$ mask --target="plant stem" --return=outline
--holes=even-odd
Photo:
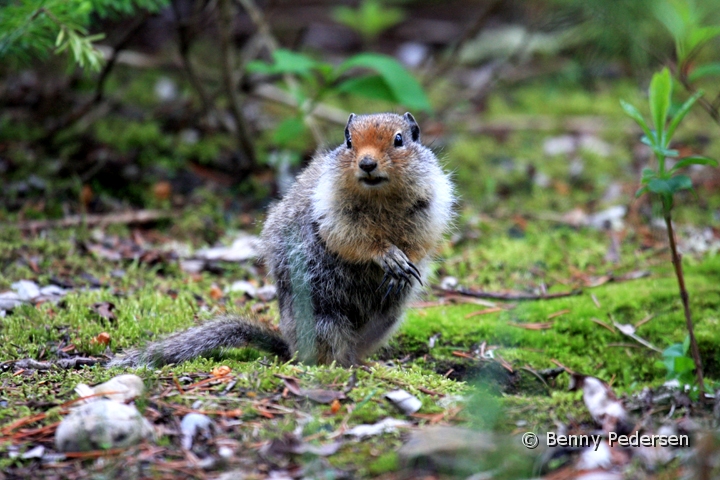
[[[222,57],[222,78],[229,105],[229,109],[235,121],[236,133],[239,148],[244,156],[242,164],[237,166],[241,169],[251,170],[256,167],[256,158],[255,149],[248,126],[243,113],[240,99],[237,93],[237,86],[233,75],[234,63],[234,50],[232,45],[233,23],[233,11],[229,0],[220,0],[218,4],[218,21],[220,45]]]
[[[179,51],[183,66],[183,69],[188,81],[197,94],[200,101],[203,115],[208,115],[212,109],[211,101],[195,71],[189,56],[191,43],[190,32],[192,18],[187,21],[183,16],[181,10],[177,2],[170,2],[174,12],[174,16],[178,38],[178,43]]]
[[[235,0],[246,12],[256,27],[264,42],[267,49],[271,53],[280,48],[279,43],[272,34],[269,24],[263,13],[254,0]],[[313,115],[315,105],[309,111],[303,110],[303,105],[295,101],[296,109],[302,113],[304,122],[312,134],[317,145],[322,145],[324,142],[324,138],[320,129]],[[295,77],[289,73],[285,73],[282,78],[288,86],[291,92],[296,92],[300,91],[300,87],[299,83]]]
[[[706,111],[714,121],[720,125],[720,111],[715,102],[711,102],[702,97],[699,97],[698,102]],[[697,89],[691,84],[687,76],[687,73],[683,67],[676,73],[681,84],[685,89],[688,92],[692,95],[696,93]]]
[[[672,256],[672,261],[677,278],[684,310],[685,318],[690,341],[690,348],[695,366],[698,385],[700,392],[700,398],[703,399],[705,390],[704,385],[702,366],[698,345],[694,333],[694,329],[689,304],[689,296],[685,286],[684,277],[682,268],[681,257],[677,250],[670,212],[669,208],[665,208],[664,214]]]

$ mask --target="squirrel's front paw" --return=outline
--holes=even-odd
[[[394,289],[397,295],[406,285],[410,285],[413,282],[411,277],[415,277],[422,286],[421,274],[417,268],[399,248],[393,246],[382,255],[378,257],[376,261],[385,272],[383,279],[378,289],[379,292],[386,284],[387,289],[383,297],[383,301]]]

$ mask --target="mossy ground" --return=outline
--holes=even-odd
[[[602,86],[592,94],[578,88],[549,93],[544,83],[492,96],[486,119],[512,121],[519,115],[546,114],[544,104],[553,103],[553,117],[599,115],[608,127],[599,134],[614,149],[608,158],[580,150],[577,155],[584,167],[580,174],[570,172],[568,156],[546,157],[542,152],[542,141],[553,133],[520,131],[480,137],[459,127],[440,147],[446,163],[455,173],[463,204],[453,237],[442,249],[434,283],[444,276],[454,276],[464,286],[490,291],[545,291],[555,293],[581,288],[582,294],[550,300],[494,302],[500,311],[471,315],[489,307],[470,303],[448,304],[411,309],[397,335],[369,366],[355,369],[355,386],[339,409],[288,396],[279,374],[297,377],[305,388],[343,389],[352,375],[349,369],[280,364],[253,350],[236,350],[158,370],[139,370],[149,390],[140,405],[152,419],[169,419],[190,409],[217,412],[238,410],[228,431],[245,466],[267,463],[256,451],[261,442],[295,432],[317,445],[332,441],[340,428],[402,415],[382,397],[387,391],[402,387],[423,401],[421,424],[447,420],[513,433],[521,421],[527,430],[546,431],[556,419],[590,420],[578,393],[566,393],[567,377],[563,375],[545,385],[535,373],[560,365],[610,381],[617,392],[630,393],[664,382],[666,372],[655,365],[661,355],[602,325],[642,323],[636,333],[661,350],[685,338],[685,322],[662,231],[649,231],[646,218],[630,219],[622,233],[617,262],[605,260],[612,241],[608,232],[547,220],[578,207],[592,212],[614,204],[630,205],[637,174],[631,160],[634,137],[620,113],[617,98],[632,99],[638,93],[628,85]],[[141,261],[110,261],[88,252],[83,245],[93,234],[83,229],[28,235],[10,227],[0,232],[0,292],[19,280],[33,280],[42,286],[59,277],[73,284],[73,291],[61,303],[19,307],[0,321],[0,356],[4,361],[25,358],[51,360],[67,354],[103,355],[105,347],[93,341],[101,331],[110,333],[112,353],[225,312],[251,313],[270,320],[276,317],[276,305],[248,301],[239,293],[216,294],[234,281],[244,279],[263,280],[263,269],[253,264],[231,264],[195,275],[184,274],[172,258],[149,264]],[[0,374],[0,423],[5,426],[22,417],[45,412],[72,399],[76,383],[100,383],[123,371],[99,366],[77,370],[15,372],[6,367]],[[686,278],[701,351],[710,383],[720,379],[720,255],[685,255]],[[197,248],[221,238],[230,227],[258,225],[250,219],[229,218],[222,208],[228,204],[209,191],[195,197],[180,218],[154,226],[156,246],[181,238]],[[363,478],[399,469],[395,448],[402,444],[402,433],[390,433],[362,442],[346,442],[337,454],[324,458],[304,454],[293,461],[311,471],[331,468]],[[123,134],[108,121],[97,124],[98,135],[126,152],[152,144],[155,153],[172,155],[176,145],[142,122],[127,126]],[[676,212],[678,225],[716,226],[720,195],[699,184],[697,197],[681,197]],[[457,412],[439,404],[441,396],[471,395],[486,388],[496,393]],[[224,380],[181,392],[175,387],[212,377],[212,369],[221,364],[231,368],[232,388]],[[496,360],[475,360],[456,355],[486,342]],[[692,139],[695,132],[710,128],[699,115],[690,119],[680,138]],[[187,153],[200,161],[223,148],[224,139]],[[114,303],[115,320],[102,319],[91,307],[98,302]],[[616,277],[647,270],[648,275],[632,280],[599,282],[608,275]],[[549,179],[541,188],[527,174],[529,165]],[[607,201],[603,195],[613,182],[622,186],[619,196]],[[720,142],[711,140],[704,154],[719,157]],[[160,447],[177,446],[177,433],[171,430]],[[116,226],[108,232],[129,239],[131,230]],[[0,468],[22,465],[3,454]],[[54,414],[33,427],[48,425],[58,418]],[[7,436],[0,448],[7,451],[11,442]],[[543,330],[522,328],[545,323]],[[440,333],[432,349],[427,342]],[[21,443],[23,451],[35,444]],[[502,358],[513,372],[497,361]],[[429,293],[425,301],[438,300]]]

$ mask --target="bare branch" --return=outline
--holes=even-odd
[[[232,13],[230,0],[219,0],[219,16],[218,23],[222,56],[222,75],[225,92],[227,96],[231,113],[235,121],[236,133],[239,147],[244,155],[246,161],[252,168],[256,163],[256,158],[254,146],[241,108],[240,101],[237,92],[236,82],[233,76],[233,70],[234,64],[233,59],[232,38]]]

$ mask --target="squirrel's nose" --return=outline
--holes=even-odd
[[[369,173],[373,171],[377,166],[377,162],[371,158],[369,157],[363,157],[359,163],[359,168],[367,173]]]

